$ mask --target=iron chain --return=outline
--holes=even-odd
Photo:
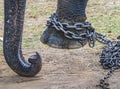
[[[116,69],[120,68],[120,41],[114,42],[113,42],[110,40],[105,37],[107,36],[105,36],[100,33],[95,32],[95,30],[91,25],[89,22],[77,23],[71,25],[71,24],[66,23],[62,23],[58,20],[56,15],[54,14],[52,15],[51,16],[49,21],[47,21],[47,26],[52,27],[53,27],[57,30],[63,32],[65,37],[69,39],[78,40],[83,40],[88,39],[89,45],[90,47],[94,47],[96,41],[97,41],[103,44],[107,44],[107,46],[105,46],[100,56],[100,62],[104,69],[110,69],[110,70],[104,78],[100,80],[100,84],[98,85],[96,85],[103,89],[111,89],[107,87],[109,86],[109,84],[105,82],[112,74]],[[84,32],[80,32],[82,33],[77,34],[69,30],[70,29],[74,29],[76,31],[80,31],[87,30]]]
[[[112,42],[112,45],[106,46],[104,48],[100,56],[100,62],[104,69],[110,69],[110,70],[104,78],[100,80],[100,84],[96,86],[102,87],[100,88],[105,89],[111,89],[107,87],[109,86],[109,84],[105,82],[113,73],[115,70],[120,68],[120,41],[115,41],[117,42]]]
[[[55,14],[51,15],[49,22],[48,20],[47,22],[47,26],[51,26],[55,28],[56,30],[61,31],[63,32],[65,37],[69,39],[77,40],[81,40],[79,41],[87,39],[89,40],[89,45],[90,47],[94,47],[96,39],[95,40],[96,36],[95,33],[95,29],[93,28],[89,22],[80,23],[76,23],[73,25],[71,25],[67,23],[63,23],[59,22],[59,21],[56,16]],[[86,28],[86,32],[83,32],[79,34],[77,34],[69,30],[70,29],[74,29],[76,31],[83,31],[83,28],[85,30]]]

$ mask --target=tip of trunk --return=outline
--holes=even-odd
[[[33,77],[37,74],[38,74],[41,69],[42,65],[42,61],[41,57],[37,51],[36,54],[33,55],[28,58],[28,62],[26,62],[22,54],[21,56],[21,53],[19,53],[16,55],[17,54],[11,55],[8,54],[11,52],[6,52],[6,50],[4,50],[4,53],[5,59],[10,68],[19,75],[25,77]]]
[[[28,62],[30,63],[29,70],[31,67],[31,70],[27,72],[26,73],[27,70],[24,66],[24,70],[23,68],[22,72],[17,71],[19,70],[15,71],[18,75],[25,77],[33,77],[37,74],[38,74],[41,69],[42,65],[42,61],[41,57],[37,51],[36,54],[29,57]],[[25,71],[25,69],[26,69],[26,70]]]

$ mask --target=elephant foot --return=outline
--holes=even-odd
[[[118,36],[117,39],[120,40],[120,36]]]
[[[48,25],[51,25],[52,22],[52,26],[48,26],[49,27],[45,30],[40,39],[42,43],[49,45],[51,47],[58,48],[69,49],[73,49],[83,47],[88,41],[88,37],[87,39],[85,35],[84,38],[86,39],[81,39],[83,38],[83,34],[86,33],[86,29],[81,29],[83,30],[77,29],[75,28],[79,28],[82,26],[78,25],[80,26],[77,25],[75,26],[76,23],[84,23],[87,18],[85,12],[85,11],[87,4],[88,0],[56,0],[58,1],[57,4],[57,9],[55,14],[53,14],[50,18],[50,22],[49,20],[50,24]],[[64,27],[63,23],[68,23],[68,25]],[[81,33],[83,33],[82,35],[81,37]],[[74,38],[72,39],[68,39],[70,38]],[[69,37],[68,36],[69,34]]]
[[[57,31],[55,28],[49,27],[51,28],[47,28],[42,35],[40,39],[42,43],[46,44],[51,47],[55,48],[66,49],[73,49],[83,47],[87,42],[87,40],[74,40],[66,38],[64,35],[61,31]]]

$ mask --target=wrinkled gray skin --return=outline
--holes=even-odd
[[[26,0],[4,0],[4,17],[5,15],[4,20],[4,39],[3,46],[5,59],[7,63],[13,71],[17,73],[18,75],[28,77],[32,77],[36,75],[41,69],[41,59],[40,55],[36,52],[36,55],[32,55],[29,59],[28,62],[26,62],[22,54],[21,46],[22,38],[23,27],[24,19],[25,8],[26,4]]]
[[[85,22],[86,18],[86,16],[85,11],[88,0],[58,0],[58,2],[56,14],[59,20],[59,21],[64,23],[65,22],[72,24],[74,24],[76,22]],[[79,48],[83,46],[87,43],[88,39],[86,39],[82,41],[75,40],[71,40],[63,36],[65,35],[62,32],[58,31],[57,31],[53,28],[52,27],[48,27],[44,32],[42,36],[41,37],[41,42],[55,48],[63,48],[68,49]],[[86,31],[83,29],[82,31],[78,31],[77,33],[81,33]],[[72,29],[69,30],[73,30],[74,33],[74,30]]]
[[[36,75],[41,69],[42,64],[41,63],[41,59],[40,55],[36,52],[36,55],[32,55],[29,59],[28,62],[26,62],[22,54],[21,46],[22,40],[22,36],[24,20],[24,16],[26,3],[26,0],[4,0],[4,16],[5,14],[4,21],[4,40],[3,44],[4,52],[5,59],[7,63],[14,72],[21,76],[31,77]],[[56,13],[58,17],[61,22],[67,22],[71,23],[78,22],[84,22],[86,19],[85,11],[86,5],[88,0],[58,0],[58,4]],[[64,38],[63,33],[58,32],[53,28],[47,28],[43,35],[41,37],[41,41],[44,43],[49,45],[50,46],[60,48],[75,48],[80,47],[86,44],[86,39],[82,44],[77,41],[73,41],[66,38]]]

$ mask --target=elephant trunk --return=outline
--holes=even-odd
[[[66,21],[71,23],[71,22],[75,23],[73,22],[84,22],[86,20],[86,16],[85,11],[88,0],[58,0],[57,13],[56,11],[58,18],[59,16],[59,20],[63,21],[61,22],[66,22]]]
[[[26,62],[22,54],[21,46],[22,40],[22,36],[24,20],[24,16],[26,3],[26,0],[5,0],[4,3],[4,11],[5,9],[4,14],[5,14],[4,21],[4,40],[3,45],[4,51],[3,49],[4,53],[5,59],[7,63],[13,71],[17,73],[18,75],[27,77],[31,77],[36,75],[41,69],[41,59],[40,55],[36,52],[36,55],[32,55],[29,59],[28,61],[30,62]]]

